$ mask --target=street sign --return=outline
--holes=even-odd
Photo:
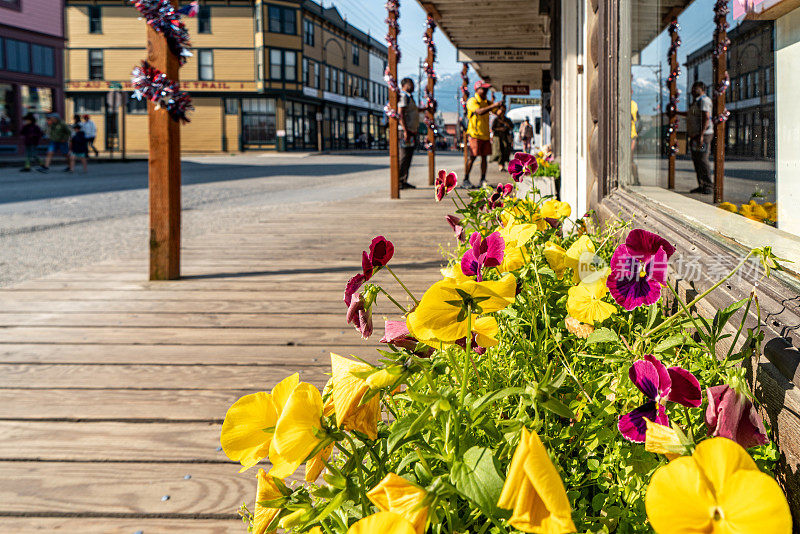
[[[550,63],[550,52],[549,48],[466,48],[462,49],[458,49],[457,60],[459,62],[494,63],[538,63],[545,64]]]
[[[519,85],[502,85],[502,93],[505,95],[528,95],[530,92],[530,86],[518,84]]]
[[[118,108],[122,106],[123,99],[122,96],[122,92],[118,90],[113,90],[115,91],[108,92],[106,96],[106,101],[108,108],[116,110]]]
[[[532,105],[541,105],[541,99],[537,97],[511,97],[509,100],[509,105],[523,105],[527,106]]]
[[[108,85],[109,89],[114,90],[121,90],[123,87],[122,83],[118,82],[109,82]]]

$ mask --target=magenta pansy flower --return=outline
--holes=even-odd
[[[373,326],[371,308],[366,306],[366,302],[363,293],[351,299],[346,316],[347,323],[352,324],[361,335],[363,339],[368,339],[371,335],[373,331]]]
[[[483,268],[488,268],[495,267],[501,264],[503,259],[505,243],[499,232],[494,232],[485,238],[478,232],[474,232],[470,238],[470,244],[472,248],[467,250],[463,256],[461,262],[461,268],[464,275],[471,276],[476,276],[478,281],[482,281],[482,272]]]
[[[538,163],[534,155],[523,152],[517,152],[512,160],[508,164],[508,170],[514,180],[517,182],[521,181],[524,175],[532,176],[538,169]]]
[[[666,413],[665,406],[666,401],[674,402],[689,407],[700,407],[702,400],[702,392],[697,378],[690,372],[679,367],[672,367],[668,368],[654,356],[649,354],[642,360],[636,360],[629,370],[629,378],[645,396],[648,400],[641,406],[620,417],[617,427],[624,437],[631,441],[644,443],[646,435],[646,425],[645,418],[653,422],[664,425],[669,425],[669,420]]]
[[[379,342],[390,344],[413,352],[417,348],[418,340],[412,336],[405,321],[385,320],[385,330],[384,335]],[[420,349],[416,354],[423,357],[429,357],[435,350],[431,347],[426,346]]]
[[[705,417],[709,435],[725,437],[738,443],[745,448],[767,444],[769,440],[761,418],[753,404],[747,397],[728,385],[725,384],[707,388],[708,406],[706,410]]]
[[[611,272],[607,280],[607,285],[614,300],[628,311],[640,306],[653,304],[659,300],[661,293],[661,285],[666,282],[668,260],[675,250],[671,244],[656,234],[640,229],[635,229],[629,233],[624,243],[619,245],[612,256],[610,267]]]
[[[461,242],[465,242],[466,238],[465,228],[461,225],[461,219],[453,215],[447,215],[446,219],[451,228],[455,234],[456,238]]]
[[[369,250],[369,259],[373,267],[381,267],[387,265],[393,256],[394,250],[393,244],[383,236],[377,236],[371,242]]]
[[[353,295],[357,293],[360,289],[366,280],[366,278],[363,273],[359,273],[354,276],[347,282],[346,287],[344,293],[344,300],[345,304],[349,307],[351,303]]]
[[[445,195],[454,189],[457,184],[457,175],[453,172],[448,173],[444,170],[440,170],[435,181],[435,197],[437,202],[441,201]]]

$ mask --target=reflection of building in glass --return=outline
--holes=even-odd
[[[727,124],[727,154],[733,156],[745,156],[749,158],[765,159],[774,158],[775,152],[774,64],[773,21],[745,21],[728,32],[731,43],[728,53],[728,71],[732,82],[727,94],[727,107],[731,114]],[[686,62],[687,78],[686,93],[697,79],[709,85],[712,80],[712,44],[710,42],[689,55]]]

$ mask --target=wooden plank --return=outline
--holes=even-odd
[[[376,335],[371,338],[372,344],[348,345],[287,346],[283,345],[193,345],[188,348],[182,345],[168,344],[143,346],[135,345],[65,344],[51,343],[0,344],[0,362],[7,363],[120,364],[172,364],[176,365],[199,364],[279,366],[290,365],[301,367],[329,361],[329,352],[334,352],[346,355],[355,353],[362,357],[372,357],[378,345]],[[354,331],[353,343],[358,343],[359,339]]]
[[[219,422],[223,419],[228,407],[243,395],[253,393],[253,389],[229,390],[191,390],[175,389],[153,390],[106,389],[45,389],[12,388],[0,390],[0,419],[9,420],[122,421],[150,421],[154,420]],[[265,379],[262,383],[262,389],[270,385]]]
[[[258,391],[271,387],[285,377],[300,371],[302,380],[322,388],[327,381],[331,362],[327,359],[316,365],[304,365],[300,362],[281,366],[196,365],[192,366],[158,365],[106,365],[0,364],[0,388],[85,388],[96,389],[123,388],[144,390],[151,389],[207,389],[211,386],[220,390],[237,390],[246,389]]]
[[[157,422],[143,423],[121,422],[62,422],[0,421],[0,434],[5,437],[0,442],[0,460],[87,461],[126,461],[193,462],[197,463],[210,462],[233,464],[218,447],[222,422]],[[223,420],[226,407],[217,415]]]
[[[84,300],[107,301],[121,300],[180,301],[204,301],[211,300],[216,301],[227,299],[234,301],[239,300],[263,301],[274,300],[285,302],[295,299],[299,301],[324,302],[341,302],[344,286],[338,289],[312,291],[307,289],[302,291],[272,291],[268,293],[263,291],[210,289],[193,291],[185,286],[181,288],[165,290],[137,291],[131,290],[93,290],[89,289],[64,291],[38,290],[32,289],[0,292],[0,307],[5,300],[37,300],[48,299],[57,300]],[[393,296],[402,303],[406,301],[402,293],[390,288]]]
[[[173,534],[183,532],[191,532],[191,534],[244,534],[242,519],[234,518],[224,520],[149,518],[114,518],[110,517],[94,518],[83,517],[79,518],[65,517],[0,517],[0,532],[19,534],[40,534],[44,532],[94,534],[132,534],[139,531],[145,534]]]
[[[149,101],[148,106],[149,158],[148,168],[149,186],[150,229],[150,280],[177,279],[180,274],[179,262],[180,256],[180,213],[181,209],[180,192],[181,179],[180,146],[180,125],[170,117],[166,109],[156,109],[156,103]],[[178,59],[170,50],[164,37],[148,24],[147,31],[147,44],[148,60],[151,65],[165,74],[168,80],[179,82],[179,66]]]
[[[0,327],[17,326],[99,327],[150,327],[154,328],[173,327],[183,327],[188,328],[209,327],[224,328],[231,327],[272,329],[277,328],[345,328],[346,324],[345,311],[343,306],[340,313],[299,314],[239,313],[218,314],[214,313],[34,313],[19,314],[5,313],[0,314]]]
[[[170,515],[189,518],[227,519],[236,517],[236,512],[243,501],[254,500],[256,481],[254,469],[242,474],[231,464],[132,463],[32,462],[0,462],[0,506],[0,515],[17,514],[69,514],[92,516],[115,514],[123,516]]]

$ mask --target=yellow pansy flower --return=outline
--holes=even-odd
[[[569,289],[566,307],[568,314],[572,317],[583,323],[592,325],[598,322],[602,322],[616,312],[616,306],[602,300],[604,296],[608,293],[605,278],[601,278],[590,284],[579,284]]]
[[[762,205],[767,213],[767,219],[773,221],[777,221],[777,204],[769,202],[766,202]]]
[[[737,213],[739,211],[738,210],[735,204],[728,202],[721,202],[717,207],[723,210],[733,213]]]
[[[566,263],[566,251],[560,246],[550,241],[545,243],[543,252],[546,260],[558,279],[562,279],[565,271],[568,267]]]
[[[424,534],[429,508],[425,503],[427,492],[403,478],[393,473],[389,473],[378,485],[367,493],[368,497],[381,512],[392,512],[400,515],[412,524],[417,534]]]
[[[358,377],[353,373],[365,373],[373,371],[373,366],[344,358],[336,354],[331,353],[332,378],[331,395],[334,405],[337,425],[341,428],[358,431],[363,433],[373,440],[377,438],[377,422],[380,417],[380,410],[379,397],[375,395],[362,405],[362,400],[365,394],[369,393],[370,389],[366,379]]]
[[[355,523],[348,529],[347,534],[416,534],[414,527],[409,521],[400,515],[390,512],[380,512],[364,518]]]
[[[472,280],[472,278],[462,273],[460,262],[457,262],[452,265],[448,267],[442,268],[440,271],[444,279],[449,281],[456,282],[461,282],[469,280]]]
[[[515,270],[524,265],[525,261],[525,256],[523,252],[522,247],[528,243],[538,230],[537,226],[533,224],[520,223],[512,218],[499,232],[504,241],[505,245],[503,260],[501,264],[497,267],[499,272],[507,272]]]
[[[267,528],[274,519],[282,510],[281,508],[275,508],[267,507],[259,503],[270,501],[284,497],[283,493],[279,490],[273,478],[266,473],[263,469],[259,469],[257,476],[257,492],[254,509],[253,522],[253,534],[266,534]],[[276,532],[273,529],[271,533]]]
[[[571,517],[571,509],[562,480],[550,459],[538,435],[523,427],[520,442],[513,456],[510,468],[498,502],[498,507],[513,511],[508,523],[518,530],[531,533],[562,534],[573,533],[576,529]]]
[[[543,217],[555,219],[559,219],[563,217],[569,217],[571,213],[571,207],[568,203],[552,199],[543,203],[541,207],[540,212]]]
[[[241,397],[227,411],[221,431],[220,442],[224,452],[231,460],[240,462],[242,466],[241,473],[268,456],[275,426],[288,396],[299,383],[299,375],[296,373],[283,380],[273,388],[272,393],[260,392]]]
[[[318,452],[315,456],[308,460],[306,464],[305,481],[308,482],[315,482],[325,467],[325,462],[327,462],[332,452],[334,444],[332,443]]]
[[[699,443],[693,455],[680,457],[657,469],[650,480],[645,499],[646,511],[652,527],[659,534],[707,533],[776,534],[789,534],[792,530],[792,520],[786,498],[775,480],[759,470],[744,448],[728,438],[716,437]]]
[[[516,296],[516,279],[512,274],[508,274],[498,281],[467,281],[460,283],[455,283],[444,280],[436,283],[427,290],[416,309],[407,316],[407,325],[411,333],[419,340],[429,340],[436,339],[447,344],[468,336],[468,318],[465,308],[469,304],[475,315],[497,311],[506,307],[514,301]],[[474,314],[472,324],[476,324]]]
[[[668,459],[672,460],[686,453],[687,451],[686,446],[682,443],[678,434],[673,428],[653,422],[645,417],[646,429],[646,433],[645,450],[655,453],[665,455]]]
[[[596,249],[594,244],[588,236],[582,235],[566,250],[564,262],[565,266],[572,269],[573,275],[573,283],[577,284],[581,282],[580,274],[581,256],[588,253],[594,254]]]
[[[476,341],[479,346],[486,348],[494,346],[498,344],[496,337],[499,330],[497,320],[492,316],[483,316],[476,318],[473,322],[473,331],[476,335]]]
[[[322,398],[316,387],[306,383],[300,383],[293,391],[289,397],[277,422],[273,439],[273,447],[270,451],[270,460],[273,465],[270,474],[279,478],[284,478],[292,474],[297,468],[323,440],[325,435],[320,422],[322,415]]]

